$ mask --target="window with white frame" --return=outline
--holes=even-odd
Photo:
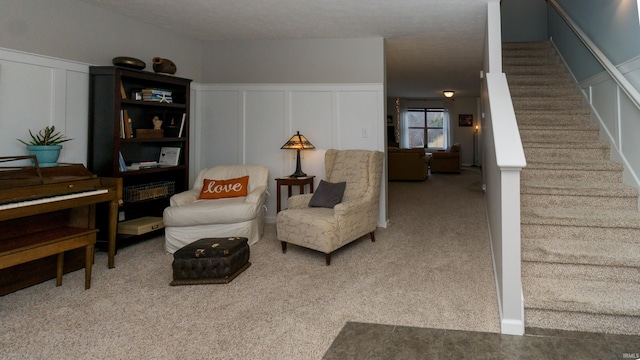
[[[409,108],[407,112],[409,147],[423,147],[431,149],[447,149],[445,132],[448,124],[445,123],[444,109],[438,108]]]

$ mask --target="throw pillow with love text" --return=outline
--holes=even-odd
[[[205,179],[203,185],[199,198],[202,199],[217,199],[247,196],[248,192],[248,186],[249,176],[243,176],[245,177],[223,180],[219,180]]]

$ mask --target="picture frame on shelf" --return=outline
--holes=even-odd
[[[181,148],[177,147],[162,147],[160,153],[158,164],[162,166],[177,166],[179,163],[179,157]]]

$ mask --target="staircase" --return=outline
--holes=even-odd
[[[599,140],[599,127],[590,121],[590,110],[583,103],[574,82],[559,59],[550,42],[533,43],[503,43],[503,67],[507,77],[527,163],[521,174],[522,277],[525,306],[525,327],[640,335],[640,214],[638,210],[638,190],[622,183],[623,165],[610,160],[610,144]]]

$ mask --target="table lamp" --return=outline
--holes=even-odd
[[[307,139],[297,131],[297,133],[290,138],[280,149],[295,149],[297,152],[296,169],[294,173],[289,177],[304,177],[308,175],[301,171],[301,168],[300,150],[305,149],[313,149],[316,147],[310,143],[308,139]]]

